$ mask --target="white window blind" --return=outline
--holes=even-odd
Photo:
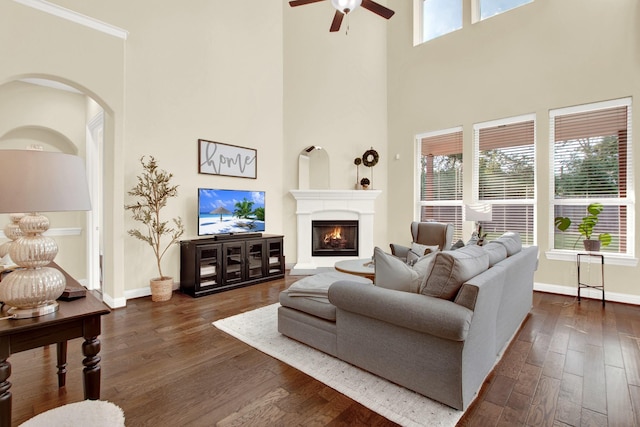
[[[632,255],[632,242],[629,237],[633,219],[634,205],[631,197],[632,148],[631,137],[631,101],[627,99],[551,111],[551,137],[553,144],[553,198],[552,202],[554,218],[559,216],[571,218],[573,224],[565,233],[554,228],[554,249],[581,249],[583,237],[578,233],[577,225],[586,214],[586,209],[589,204],[595,202],[603,204],[604,209],[594,230],[593,238],[597,238],[600,233],[608,233],[613,237],[610,245],[602,247],[602,251]]]
[[[434,220],[439,222],[452,223],[455,228],[454,239],[461,238],[462,228],[462,195],[463,191],[462,170],[462,131],[459,127],[454,129],[422,135],[418,140],[420,157],[420,199],[420,221]]]
[[[533,115],[501,121],[474,125],[476,178],[474,184],[474,190],[477,200],[492,205],[492,218],[491,222],[483,221],[483,228],[488,234],[488,238],[496,238],[506,231],[516,231],[520,233],[524,245],[532,245],[535,241],[535,123]]]

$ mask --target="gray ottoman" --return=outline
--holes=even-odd
[[[337,353],[336,324],[336,308],[328,301],[327,294],[329,286],[337,280],[347,280],[357,282],[353,285],[371,285],[372,281],[363,277],[337,272],[327,272],[303,278],[291,285],[288,289],[281,292],[279,296],[280,307],[278,309],[278,331],[284,335],[336,357]]]

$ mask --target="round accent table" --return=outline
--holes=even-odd
[[[353,259],[340,261],[336,262],[334,266],[336,270],[342,272],[359,276],[367,278],[373,281],[375,276],[375,270],[373,262],[370,258],[362,258],[358,259]]]

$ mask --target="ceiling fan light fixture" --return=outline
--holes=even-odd
[[[330,0],[334,8],[343,13],[346,14],[351,12],[361,5],[362,0]]]

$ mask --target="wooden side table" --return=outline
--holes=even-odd
[[[57,349],[58,382],[60,387],[65,385],[67,366],[66,357],[68,340],[80,337],[84,338],[81,348],[84,357],[83,364],[84,399],[96,400],[100,399],[100,342],[98,338],[101,331],[101,316],[110,313],[110,309],[88,292],[85,297],[70,301],[59,301],[59,311],[34,318],[0,320],[0,427],[11,427],[11,403],[12,399],[10,378],[11,370],[9,359],[11,354],[56,343]],[[58,268],[65,276],[69,288],[82,286],[53,262],[51,266]]]
[[[374,280],[375,276],[375,269],[371,258],[361,258],[363,259],[347,260],[339,261],[335,263],[334,268],[338,271],[363,277]]]
[[[605,306],[605,293],[604,270],[604,255],[595,253],[578,253],[576,261],[577,265],[577,275],[578,289],[577,294],[578,298],[578,302],[580,302],[581,297],[580,293],[582,288],[591,288],[600,290],[602,293],[602,305]],[[581,279],[581,264],[584,263],[593,264],[592,259],[596,259],[596,263],[600,266],[601,280],[600,285],[583,283]]]

